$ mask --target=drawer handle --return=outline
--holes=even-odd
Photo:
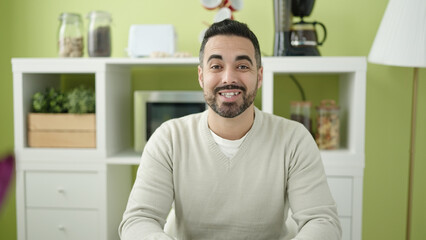
[[[57,192],[61,194],[64,194],[65,193],[65,189],[61,187],[59,187],[58,189],[57,187]]]
[[[65,226],[61,225],[58,225],[58,230],[61,231],[65,231],[66,230]]]

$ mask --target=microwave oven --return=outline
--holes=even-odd
[[[145,145],[149,138],[158,127],[164,122],[173,118],[178,118],[187,115],[204,111],[207,107],[202,91],[134,91],[134,150],[137,152],[142,152]]]

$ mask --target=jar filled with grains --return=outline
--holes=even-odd
[[[91,57],[109,57],[111,54],[111,21],[112,21],[110,13],[101,11],[92,11],[86,16],[89,20],[88,33],[88,43],[87,41],[88,49],[88,55]]]
[[[316,142],[320,150],[321,149],[338,149],[340,145],[340,125],[339,110],[340,112],[339,106],[337,106],[334,100],[323,100],[319,106],[317,106],[317,127]]]
[[[60,24],[58,34],[58,53],[59,57],[82,57],[84,48],[83,33],[83,28],[82,19],[79,14],[71,13],[62,13],[59,18]]]

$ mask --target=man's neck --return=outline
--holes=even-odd
[[[236,140],[242,138],[251,128],[253,124],[254,120],[254,106],[252,105],[248,108],[238,116],[233,118],[225,118],[220,116],[210,108],[208,114],[208,124],[210,129],[217,135],[225,139],[232,140]]]

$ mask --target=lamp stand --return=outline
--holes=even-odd
[[[415,140],[416,126],[417,108],[417,97],[418,75],[418,69],[419,68],[415,67],[413,77],[412,107],[411,114],[411,135],[410,142],[409,165],[409,170],[408,193],[407,216],[406,236],[406,240],[410,240],[411,228],[412,207],[413,197],[413,190],[414,174]]]

